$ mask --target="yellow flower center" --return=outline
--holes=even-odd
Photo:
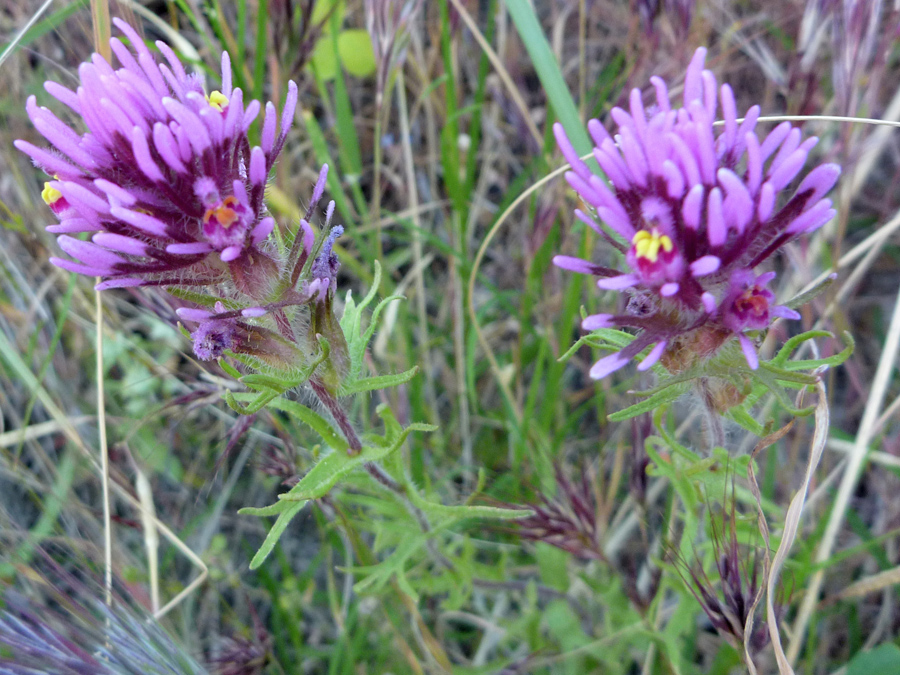
[[[229,103],[229,99],[224,94],[217,90],[216,90],[207,95],[206,99],[210,106],[222,113],[227,107]]]
[[[653,228],[652,231],[641,230],[635,234],[632,241],[637,257],[645,259],[652,263],[657,262],[660,249],[669,254],[674,248],[674,244],[668,236],[660,234],[657,228]]]
[[[41,195],[44,202],[48,205],[52,205],[62,198],[62,193],[57,189],[51,186],[49,182],[45,182]]]
[[[203,221],[206,225],[211,219],[215,218],[216,222],[222,227],[226,229],[230,228],[239,218],[238,213],[233,207],[240,203],[234,196],[229,196],[219,205],[214,208],[207,210],[204,215]]]

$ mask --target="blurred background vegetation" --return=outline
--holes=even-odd
[[[579,308],[598,311],[616,300],[549,263],[555,253],[593,255],[595,241],[570,215],[575,202],[562,178],[549,180],[493,227],[518,195],[562,164],[550,131],[553,121],[601,119],[656,74],[677,90],[694,49],[709,46],[708,67],[734,88],[740,111],[758,102],[765,115],[835,115],[900,120],[898,4],[873,0],[580,0],[424,0],[235,0],[111,1],[110,12],[135,24],[148,40],[164,39],[215,88],[220,52],[231,52],[237,86],[277,105],[290,78],[300,85],[300,109],[268,194],[280,227],[295,225],[323,163],[331,165],[327,191],[348,234],[342,240],[342,290],[366,291],[377,259],[385,271],[381,292],[408,298],[389,307],[369,355],[379,373],[421,366],[419,377],[389,395],[398,419],[438,424],[437,433],[413,436],[406,449],[415,482],[450,505],[476,494],[475,503],[542,506],[523,526],[464,523],[405,544],[417,527],[409,515],[362,478],[351,480],[295,519],[266,565],[251,573],[247,564],[265,535],[267,522],[235,513],[242,506],[261,506],[308,469],[319,451],[313,436],[276,411],[241,420],[219,400],[229,381],[215,364],[196,362],[169,305],[145,290],[104,292],[104,383],[113,485],[113,563],[117,592],[145,612],[176,597],[201,571],[186,549],[209,568],[209,576],[161,620],[185,651],[217,673],[739,673],[746,666],[709,598],[733,608],[737,592],[719,562],[730,554],[740,559],[742,594],[751,602],[762,577],[763,544],[746,481],[747,456],[758,440],[730,427],[728,453],[709,454],[695,400],[683,398],[660,423],[703,461],[706,472],[680,488],[652,442],[653,420],[612,425],[605,416],[634,402],[628,391],[652,385],[649,373],[592,382],[587,374],[595,355],[585,347],[564,363],[557,360],[579,336]],[[45,8],[0,67],[0,568],[3,584],[30,599],[63,634],[74,629],[56,594],[61,590],[102,598],[103,538],[96,404],[94,295],[90,284],[48,264],[56,244],[42,229],[52,218],[39,196],[43,179],[11,143],[16,138],[40,142],[23,109],[29,94],[55,109],[41,85],[47,78],[74,87],[78,65],[94,51],[89,2],[61,0]],[[833,552],[817,564],[816,551],[869,401],[875,370],[898,356],[883,350],[900,278],[897,213],[900,208],[900,136],[889,127],[810,120],[803,132],[820,136],[816,159],[843,164],[837,220],[782,257],[779,296],[786,299],[826,269],[839,272],[836,285],[805,308],[802,329],[850,330],[858,346],[848,364],[826,376],[833,423],[799,536],[783,573],[779,601],[784,641],[797,652],[797,673],[900,673],[897,536],[900,532],[900,379],[893,373],[865,444],[871,447]],[[763,505],[776,544],[789,500],[802,483],[813,426],[802,419],[755,458]],[[0,7],[0,39],[8,44],[43,7],[35,0]],[[824,569],[824,588],[806,631],[790,631],[811,577]],[[759,672],[776,669],[759,612]],[[355,418],[374,425],[378,395],[356,404]],[[138,503],[151,504],[172,538],[141,516]],[[841,350],[840,340],[822,339],[823,356]],[[780,327],[766,345],[781,344],[792,328]],[[788,417],[759,406],[780,428]],[[153,568],[154,537],[159,539],[158,572]]]

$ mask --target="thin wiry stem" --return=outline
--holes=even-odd
[[[109,476],[109,460],[106,427],[104,381],[103,340],[103,312],[101,295],[99,291],[95,291],[96,327],[96,345],[97,411],[101,464],[102,499],[103,504],[105,588],[107,605],[112,605],[112,539]],[[100,283],[99,277],[95,280]]]
[[[484,37],[477,25],[460,0],[450,0],[452,5],[468,28],[479,45],[494,67],[499,78],[506,88],[512,101],[518,108],[523,121],[539,148],[543,146],[543,137],[531,116],[529,109],[518,88],[514,83],[502,61]]]
[[[23,26],[12,40],[8,43],[6,47],[0,55],[0,67],[16,48],[21,40],[41,17],[49,8],[54,0],[46,0],[36,12],[32,15],[27,23]]]
[[[69,418],[49,394],[46,388],[35,376],[21,358],[13,358],[8,361],[17,377],[32,391],[46,411],[54,420],[59,429],[78,449],[90,464],[93,469],[99,472],[100,468],[95,452],[88,447],[75,427],[80,418]],[[197,554],[182,542],[174,532],[164,523],[154,516],[154,522],[166,539],[189,559],[200,570],[200,574],[155,614],[153,618],[158,619],[170,611],[192,593],[209,576],[209,568]],[[130,491],[114,481],[110,481],[111,492],[134,509],[140,511],[142,507],[140,501],[133,496]],[[0,330],[0,353],[18,356],[18,352]]]
[[[395,83],[400,120],[402,148],[406,173],[409,206],[412,213],[411,218],[414,226],[412,246],[415,274],[416,309],[419,326],[419,339],[420,359],[424,365],[430,362],[428,343],[429,339],[424,276],[423,253],[421,234],[421,221],[419,217],[419,200],[411,142],[405,80],[403,69],[398,68]],[[426,400],[433,413],[437,410],[436,396],[432,368],[425,366],[425,388]]]
[[[109,463],[105,408],[103,349],[103,311],[101,293],[95,289],[96,330],[96,366],[98,425],[101,460],[101,470],[104,535],[105,598],[107,606],[112,604],[112,539],[109,476]],[[111,25],[109,7],[106,0],[91,0],[91,10],[95,48],[107,61],[111,61],[111,49],[110,45]],[[95,281],[99,284],[102,279],[98,277]]]
[[[829,520],[817,551],[816,563],[822,563],[830,558],[849,503],[857,484],[867,452],[883,403],[900,348],[900,293],[898,293],[894,311],[867,403],[847,466],[842,479]],[[802,602],[792,631],[793,637],[787,652],[787,658],[790,663],[795,663],[804,642],[803,636],[816,604],[824,578],[824,569],[820,568],[813,577]]]

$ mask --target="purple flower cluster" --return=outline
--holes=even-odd
[[[726,83],[718,90],[714,75],[704,68],[706,49],[696,51],[686,73],[682,108],[672,108],[665,83],[658,77],[650,78],[656,93],[656,106],[645,108],[639,88],[630,93],[630,113],[615,107],[611,114],[618,128],[613,138],[596,119],[587,126],[596,145],[592,154],[610,182],[600,179],[578,156],[559,123],[554,128],[557,143],[572,169],[565,177],[590,209],[574,213],[624,255],[627,271],[615,270],[570,256],[555,256],[554,263],[562,268],[599,277],[597,284],[600,289],[629,291],[631,297],[624,315],[598,314],[587,317],[582,324],[585,330],[628,327],[641,331],[629,346],[596,362],[590,375],[598,380],[624,366],[642,350],[653,347],[637,368],[644,371],[661,359],[669,370],[681,370],[699,357],[709,356],[732,337],[737,337],[750,369],[759,367],[755,346],[745,331],[766,329],[775,317],[799,319],[795,311],[775,304],[774,294],[767,287],[776,273],[757,274],[754,270],[785,244],[822,226],[836,214],[826,196],[841,172],[836,164],[822,164],[807,174],[788,197],[781,197],[798,177],[817,138],[802,140],[800,130],[782,122],[760,142],[755,130],[760,110],[753,105],[739,124],[733,91]],[[716,134],[717,104],[722,103],[722,130]]]
[[[113,21],[132,44],[131,51],[116,37],[110,43],[121,66],[118,70],[97,54],[79,68],[80,85],[75,92],[48,81],[45,90],[82,118],[88,131],[79,135],[31,97],[26,106],[35,127],[53,146],[47,150],[20,139],[15,145],[55,179],[47,182],[42,196],[61,222],[47,229],[58,234],[60,247],[74,259],[50,258],[55,265],[70,271],[104,278],[97,289],[139,286],[204,286],[220,301],[208,308],[179,307],[178,317],[195,326],[191,334],[196,357],[205,360],[217,359],[229,351],[259,358],[270,366],[290,370],[309,361],[308,345],[317,350],[316,326],[328,340],[335,358],[342,353],[343,337],[331,315],[339,263],[332,247],[344,228],[335,226],[316,252],[316,237],[308,219],[324,194],[328,166],[323,167],[289,253],[263,245],[276,224],[263,203],[266,181],[291,126],[297,102],[297,86],[291,81],[280,121],[273,103],[266,104],[259,145],[251,147],[247,131],[262,109],[256,100],[245,106],[240,88],[232,88],[230,58],[222,53],[222,89],[206,94],[200,77],[188,74],[172,50],[164,42],[155,43],[168,63],[158,63],[134,29],[117,18]],[[334,212],[334,201],[326,207],[326,231]],[[94,231],[90,242],[69,235]]]
[[[230,272],[244,293],[259,295],[248,266],[266,266],[268,256],[259,248],[276,224],[266,213],[263,200],[266,181],[292,122],[297,101],[297,86],[291,81],[280,123],[273,103],[266,104],[260,143],[252,148],[246,132],[262,108],[255,100],[244,106],[242,90],[234,87],[228,53],[222,55],[222,89],[206,94],[201,77],[187,74],[174,52],[163,42],[155,43],[168,63],[158,63],[139,35],[124,20],[113,20],[132,45],[130,51],[117,37],[109,41],[121,67],[116,69],[97,53],[79,68],[80,86],[74,92],[52,81],[45,84],[46,91],[82,118],[88,131],[80,135],[30,96],[26,109],[37,130],[52,146],[49,150],[19,139],[14,144],[54,179],[46,184],[43,196],[61,222],[47,229],[60,235],[59,246],[74,259],[51,258],[54,264],[64,269],[105,279],[97,288],[149,285],[204,285],[222,280]],[[90,243],[69,235],[82,232],[95,232]]]

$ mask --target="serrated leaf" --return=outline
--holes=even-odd
[[[399,449],[411,431],[431,431],[437,428],[431,425],[413,424],[404,429],[392,439],[387,438],[385,445],[368,445],[355,455],[335,451],[323,457],[289,492],[279,495],[280,500],[293,501],[315,499],[325,495],[338,481],[342,477],[354,469],[366,463],[381,460]]]
[[[368,293],[358,305],[354,302],[351,291],[346,294],[344,311],[339,323],[347,344],[350,365],[345,383],[354,383],[361,378],[366,348],[375,330],[379,314],[387,303],[401,296],[393,296],[383,299],[378,305],[373,313],[366,331],[362,330],[363,311],[373,300],[377,292],[381,277],[381,264],[376,260],[373,281]]]
[[[790,356],[803,342],[820,337],[834,337],[832,333],[822,330],[811,330],[794,336],[785,342],[783,346],[775,356],[769,362],[770,365],[778,367],[783,366],[787,361]]]
[[[727,416],[746,430],[758,436],[762,437],[765,433],[765,429],[748,411],[743,405],[729,409]]]
[[[278,398],[269,405],[274,408],[293,416],[311,428],[321,436],[326,445],[338,452],[346,452],[349,446],[346,440],[325,419],[309,408],[297,402],[282,398]]]
[[[363,593],[369,590],[376,592],[389,582],[394,575],[401,576],[406,562],[415,552],[425,544],[426,538],[422,533],[414,533],[404,539],[387,558],[377,564],[369,566],[353,566],[350,571],[357,575],[364,574],[365,578],[356,583],[353,588],[356,593]]]
[[[260,548],[250,562],[250,569],[254,570],[261,566],[262,564],[272,551],[286,529],[291,520],[300,512],[307,502],[305,501],[299,501],[297,502],[292,502],[289,507],[281,512],[266,537]]]
[[[419,368],[416,366],[411,369],[402,373],[370,377],[361,379],[342,387],[342,394],[348,395],[358,393],[388,388],[398,386],[411,380],[416,374]]]
[[[659,391],[648,398],[624,409],[611,414],[607,417],[611,421],[616,422],[630,419],[636,416],[653,410],[664,404],[674,400],[687,391],[688,387],[685,383],[679,383],[671,386]]]
[[[238,514],[243,515],[247,515],[261,517],[268,517],[280,515],[281,513],[290,508],[291,502],[280,501],[271,505],[263,507],[244,507],[238,510]]]
[[[497,507],[460,505],[449,506],[429,501],[418,495],[414,496],[411,492],[410,500],[431,518],[445,520],[442,525],[447,525],[467,519],[487,519],[510,520],[529,517],[533,512],[528,509],[509,509]]]

